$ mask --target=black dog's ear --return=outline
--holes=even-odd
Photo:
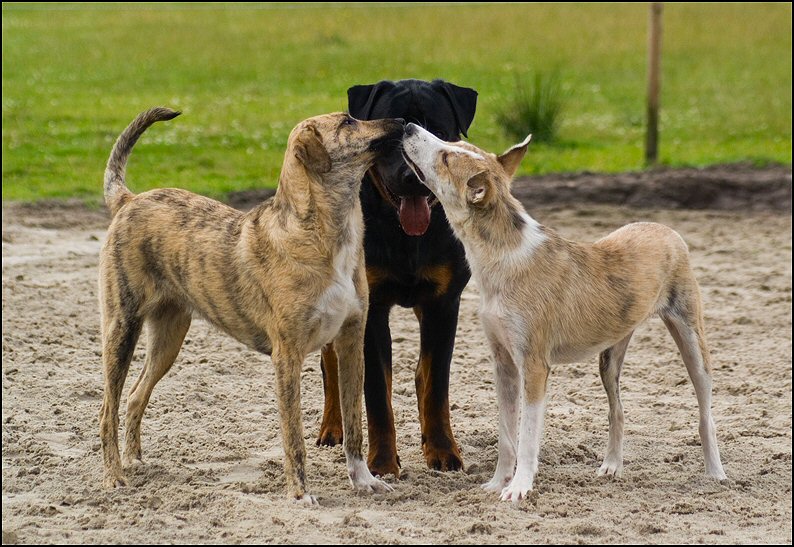
[[[359,85],[351,87],[347,90],[348,96],[348,112],[351,116],[360,120],[370,120],[371,113],[377,97],[385,91],[396,87],[393,81],[383,81],[372,85]]]
[[[458,126],[458,130],[464,137],[468,137],[467,132],[472,122],[475,115],[477,99],[478,94],[474,89],[458,86],[442,80],[435,80],[433,83],[434,87],[439,87],[448,99],[452,107]]]

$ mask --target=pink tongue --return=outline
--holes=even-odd
[[[401,225],[406,234],[413,236],[419,236],[423,235],[429,226],[431,213],[426,196],[413,196],[411,197],[402,197],[400,202],[399,215]]]

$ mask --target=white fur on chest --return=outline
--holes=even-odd
[[[512,309],[503,302],[503,298],[498,293],[491,295],[481,295],[480,316],[485,332],[491,343],[504,347],[510,354],[515,362],[519,362],[523,358],[522,354],[528,339],[526,328],[526,322],[518,310]]]
[[[314,327],[310,351],[315,351],[334,339],[345,320],[352,315],[362,312],[361,303],[358,298],[353,281],[353,276],[358,263],[361,250],[361,229],[355,229],[351,220],[351,230],[352,236],[349,241],[344,244],[334,258],[332,277],[329,285],[321,295],[316,304],[313,319],[316,323]]]

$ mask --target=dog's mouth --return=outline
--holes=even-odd
[[[369,170],[370,178],[381,195],[386,200],[397,210],[400,224],[406,234],[412,236],[422,236],[427,230],[431,220],[431,209],[438,203],[438,199],[432,194],[426,195],[412,195],[398,196],[385,184],[376,167]]]
[[[402,150],[402,156],[407,165],[409,166],[416,175],[419,180],[422,184],[425,184],[426,178],[424,174],[420,168],[409,158],[405,150]]]

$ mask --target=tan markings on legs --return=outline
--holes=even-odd
[[[324,400],[324,411],[319,434],[316,442],[317,446],[334,446],[343,442],[342,414],[340,404],[340,393],[338,363],[337,355],[332,342],[323,347],[321,353],[321,366],[323,374]]]
[[[533,489],[534,480],[538,467],[539,448],[542,435],[544,419],[546,385],[550,367],[545,359],[534,355],[526,356],[523,366],[523,397],[520,420],[516,470],[512,480],[503,490],[501,496],[502,500],[517,503],[527,497],[528,492]]]

